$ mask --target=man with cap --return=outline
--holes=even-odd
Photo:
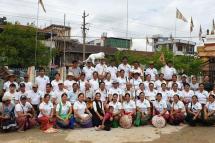
[[[68,71],[73,74],[74,78],[75,81],[79,80],[80,74],[81,74],[81,70],[79,66],[78,65],[78,61],[77,60],[73,60],[72,62],[72,66],[68,68],[70,69]]]
[[[156,68],[154,68],[154,62],[152,61],[150,61],[149,66],[150,67],[146,69],[145,73],[146,75],[150,74],[151,76],[151,80],[154,81],[156,80],[156,76],[158,75],[158,72]]]
[[[3,96],[4,97],[8,96],[9,97],[11,98],[11,101],[14,105],[15,103],[15,98],[17,95],[16,86],[13,82],[11,85],[10,83],[9,90],[10,91],[6,91]]]
[[[38,85],[34,84],[33,83],[32,90],[29,90],[27,93],[28,102],[32,104],[30,105],[32,105],[34,109],[38,116],[39,112],[39,104],[41,103],[43,95],[43,92],[39,91],[38,89]]]
[[[92,79],[92,76],[94,75],[92,75],[95,70],[95,69],[92,65],[92,64],[91,60],[88,60],[87,63],[88,64],[84,67],[83,68],[82,72],[86,74],[85,75],[86,80],[90,81],[88,80]]]
[[[4,92],[7,91],[9,91],[9,88],[10,84],[13,84],[11,83],[15,84],[16,88],[17,91],[19,87],[18,88],[18,83],[14,80],[16,80],[16,75],[12,74],[11,74],[7,76],[7,81],[4,83],[3,88]]]
[[[64,88],[68,90],[68,91],[72,90],[72,87],[73,83],[77,82],[74,80],[74,74],[71,72],[70,71],[67,75],[67,78],[64,82]]]
[[[25,91],[26,88],[24,83],[20,83],[19,87],[20,86],[19,92],[16,94],[15,101],[16,99],[16,104],[18,104],[20,100],[21,95],[25,95],[27,97],[28,94],[26,90]]]
[[[61,97],[63,93],[66,93],[67,95],[68,91],[68,90],[64,88],[64,83],[63,82],[59,82],[58,85],[58,89],[54,91],[54,96],[52,98],[55,102],[52,104],[57,104],[61,102]]]
[[[104,79],[106,71],[107,71],[107,66],[105,62],[105,59],[101,59],[100,63],[99,63],[95,66],[95,70],[99,73],[98,74],[100,80]]]
[[[18,125],[18,131],[20,132],[24,132],[26,130],[32,128],[35,124],[36,126],[36,121],[34,117],[35,113],[35,112],[32,105],[28,102],[27,101],[27,97],[24,95],[23,94],[20,98],[20,103],[16,104],[15,109],[15,113],[16,121]]]
[[[119,88],[119,82],[117,80],[113,80],[112,85],[113,85],[111,89],[110,87],[110,91],[109,89],[108,94],[109,101],[112,101],[113,95],[114,93],[118,94],[118,101],[122,101],[123,91],[123,90]]]
[[[7,132],[9,131],[13,131],[15,130],[17,125],[16,126],[16,122],[14,114],[14,109],[15,105],[12,103],[11,102],[11,96],[5,96],[2,98],[2,102],[0,102],[0,130]]]
[[[24,81],[20,83],[24,83],[25,85],[25,90],[27,91],[32,90],[32,82],[29,81],[29,77],[28,74],[25,74],[24,77]]]
[[[62,82],[61,78],[60,73],[56,73],[55,75],[55,79],[53,81],[52,79],[51,85],[52,83],[53,91],[59,90],[58,89],[58,84]]]
[[[37,76],[35,80],[35,84],[39,85],[38,86],[38,89],[43,92],[45,92],[46,88],[46,84],[49,83],[50,83],[49,77],[45,75],[45,69],[43,68],[42,67],[39,71],[39,76]]]

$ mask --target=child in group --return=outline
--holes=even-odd
[[[97,127],[95,127],[95,130],[100,131],[98,130],[103,130],[110,131],[112,126],[113,116],[114,107],[113,106],[109,106],[108,111],[109,112],[106,112],[102,121],[102,125],[100,125]]]

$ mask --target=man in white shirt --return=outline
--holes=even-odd
[[[90,84],[92,89],[95,91],[99,88],[99,84],[98,73],[99,72],[95,71],[93,73],[93,78],[90,80],[89,81]]]
[[[149,90],[146,90],[146,94],[145,92],[146,99],[147,99],[153,103],[154,103],[155,99],[156,101],[157,90],[154,89],[154,84],[153,83],[149,83]]]
[[[24,89],[26,88],[24,83],[20,83],[20,91],[18,92],[17,93],[15,98],[16,102],[17,105],[20,101],[20,97],[23,95],[27,97],[27,95],[28,95],[26,90]]]
[[[157,69],[154,68],[154,63],[152,60],[149,65],[149,69],[148,67],[145,72],[146,75],[150,74],[151,76],[151,80],[154,81],[156,80],[156,75],[157,77],[158,73]]]
[[[149,74],[147,75],[146,76],[146,81],[145,79],[144,84],[145,90],[149,90],[149,83],[153,83],[154,84],[153,80],[152,82],[151,79],[151,75]],[[155,84],[154,87],[155,89]]]
[[[10,91],[6,91],[3,96],[4,97],[5,96],[9,96],[11,100],[11,103],[15,104],[15,97],[17,96],[16,87],[16,86],[13,82],[11,85],[10,83],[9,90]]]
[[[39,76],[37,76],[35,80],[35,84],[39,85],[38,86],[38,89],[43,92],[45,92],[46,88],[46,84],[49,83],[50,83],[49,77],[45,75],[45,69],[41,68],[39,71]]]
[[[78,96],[80,93],[79,87],[77,83],[74,83],[73,85],[73,89],[72,90],[68,92],[68,98],[72,105],[77,101],[78,97]]]
[[[79,61],[76,60],[72,61],[72,66],[68,68],[70,69],[68,71],[73,74],[74,78],[75,81],[79,80],[80,74],[81,74],[81,70],[79,66],[78,67],[78,62]]]
[[[108,94],[109,101],[112,101],[113,95],[115,92],[118,96],[118,101],[122,101],[123,92],[122,89],[119,88],[119,84],[117,80],[113,80],[113,84],[112,82],[113,85],[111,89],[110,87],[110,91],[109,89]]]
[[[53,91],[59,90],[58,89],[58,84],[61,83],[62,83],[62,82],[61,78],[60,73],[56,73],[55,75],[55,79],[53,81],[52,79],[51,85],[52,83]]]
[[[53,101],[54,99],[53,103],[54,101],[56,105],[57,104],[61,102],[61,97],[63,93],[66,93],[67,95],[68,91],[68,90],[65,89],[64,86],[63,82],[59,82],[58,85],[58,90],[55,90],[54,92]]]
[[[177,79],[177,75],[173,74],[175,75],[172,75],[172,81],[170,81],[168,82],[168,86],[167,86],[170,91],[172,88],[173,83],[177,83],[179,91],[180,89],[181,91],[181,85],[179,81]]]
[[[164,79],[167,81],[171,81],[172,80],[172,76],[175,74],[177,74],[176,69],[172,66],[172,62],[171,61],[167,62],[167,64],[161,69],[161,73],[165,74],[164,75]]]
[[[123,57],[122,59],[122,63],[118,66],[118,70],[119,72],[122,68],[125,72],[125,76],[128,77],[129,77],[129,74],[131,70],[131,67],[128,63],[128,58],[127,57]]]
[[[164,77],[164,74],[162,73],[159,74],[159,79],[155,81],[155,87],[157,90],[161,90],[161,84],[164,83],[166,84],[166,82],[163,77]]]
[[[74,77],[73,73],[69,72],[67,75],[67,79],[64,81],[64,85],[65,89],[69,90],[68,91],[72,90],[72,87],[73,83],[77,82],[74,80],[73,81]]]
[[[95,70],[96,69],[92,66],[92,62],[89,60],[88,59],[87,64],[83,69],[82,72],[86,74],[85,75],[86,80],[88,80],[92,79],[92,75]]]
[[[145,75],[143,75],[143,71],[140,67],[139,65],[140,65],[138,61],[135,61],[133,64],[132,68],[131,69],[131,74],[138,73],[139,73],[139,74],[141,78]]]
[[[100,63],[96,65],[95,69],[98,73],[99,79],[104,79],[106,71],[107,71],[107,65],[105,63],[105,59],[101,59],[101,62]]]
[[[24,77],[24,81],[20,83],[24,83],[25,85],[25,90],[27,91],[32,90],[32,82],[29,81],[29,77],[28,74],[25,74]]]
[[[80,80],[77,82],[79,86],[80,91],[84,91],[85,89],[85,84],[88,82],[85,77],[85,73],[82,72],[80,76]]]
[[[113,60],[110,65],[110,66],[107,67],[106,72],[109,72],[111,75],[111,79],[113,80],[117,78],[117,66],[116,68],[115,63]]]
[[[38,116],[39,112],[39,104],[41,103],[43,94],[42,92],[38,90],[38,87],[35,83],[32,87],[32,90],[29,90],[27,93],[28,102],[31,103],[31,104],[36,112]]]
[[[7,78],[8,80],[4,83],[3,88],[4,92],[7,91],[9,91],[9,88],[10,84],[13,84],[11,83],[15,84],[16,88],[17,91],[19,87],[18,88],[18,84],[19,83],[15,82],[16,78],[16,75],[12,74],[8,75]]]

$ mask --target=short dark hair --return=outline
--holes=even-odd
[[[61,98],[64,96],[68,97],[69,96],[65,93],[64,92],[61,96]]]
[[[46,86],[47,87],[48,86],[52,88],[52,84],[51,83],[47,83]]]
[[[11,87],[15,87],[17,86],[13,83],[12,83],[8,86]]]

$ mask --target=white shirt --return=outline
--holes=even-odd
[[[79,77],[79,76],[81,72],[81,71],[80,67],[75,68],[71,67],[70,66],[68,71],[72,73],[76,78]]]
[[[165,74],[164,75],[164,79],[169,80],[173,79],[172,78],[172,75],[175,74],[176,74],[176,69],[172,67],[170,67],[167,65],[166,65],[162,68],[161,73]]]
[[[104,80],[106,89],[109,90],[112,86],[112,84],[113,80],[109,80],[108,82],[108,80]]]
[[[55,91],[59,89],[58,84],[63,82],[61,81],[63,80],[56,81],[58,80],[52,80],[51,85],[52,83],[53,91]]]
[[[17,95],[18,97],[17,92],[11,93],[8,91],[6,91],[3,96],[7,96],[11,97],[11,101],[14,105],[16,102],[15,103],[16,99]]]
[[[55,94],[52,90],[50,93],[44,92],[43,92],[42,97],[43,99],[45,94],[49,94],[50,96],[50,101],[55,95]]]
[[[155,85],[153,81],[145,81],[143,82],[144,84],[145,90],[149,90],[149,83],[153,83],[154,85],[154,87],[155,89]]]
[[[18,112],[23,112],[21,113],[25,114],[33,108],[31,104],[28,102],[26,102],[25,105],[24,105],[20,103],[16,104],[15,107],[15,116],[18,117],[17,111]]]
[[[61,101],[61,97],[63,93],[66,93],[67,95],[68,91],[68,90],[65,89],[61,90],[57,89],[59,90],[54,91],[54,95],[55,96],[51,97],[56,99],[56,103],[60,103]]]
[[[140,111],[146,114],[148,114],[148,108],[150,108],[150,104],[148,100],[145,99],[143,102],[141,100],[137,100],[137,104],[136,102],[138,109],[139,107]]]
[[[119,102],[117,101],[115,104],[112,100],[109,104],[110,107],[111,105],[114,109],[113,113],[119,113],[122,108],[122,104]]]
[[[20,101],[20,97],[23,95],[25,95],[27,98],[28,94],[26,90],[24,93],[20,91],[19,92],[18,91],[15,97],[16,102],[17,101]]]
[[[94,92],[92,88],[91,88],[88,90],[84,89],[86,90],[82,91],[81,90],[82,94],[83,92],[86,97],[87,98],[91,98],[92,100],[94,96]]]
[[[114,95],[112,94],[117,93],[118,95],[118,100],[120,95],[121,97],[123,94],[123,90],[122,90],[119,88],[111,88],[108,92],[108,97],[110,95]]]
[[[184,89],[182,92],[182,98],[183,96],[184,100],[191,101],[193,94],[194,96],[194,91],[193,90],[189,90],[187,93]]]
[[[111,79],[116,79],[117,72],[117,68],[114,66],[109,66],[108,68],[107,66],[106,72],[109,72],[111,75]]]
[[[72,85],[73,87],[73,83],[75,83],[77,82],[73,80],[69,81],[71,80],[65,80],[64,83],[65,88],[69,91],[73,89]]]
[[[135,89],[136,91],[139,87],[139,84],[142,83],[142,79],[140,78],[136,79],[131,79],[130,82]]]
[[[171,90],[172,89],[173,81],[172,81],[168,82],[168,83],[167,87]],[[182,88],[180,82],[176,81],[175,83],[177,83],[179,91],[181,88]]]
[[[3,86],[3,88],[4,90],[9,91],[9,88],[10,84],[14,83],[16,85],[16,89],[17,91],[19,87],[17,83],[18,82],[14,82],[6,81]]]
[[[136,97],[140,95],[139,94],[142,92],[145,93],[145,90],[141,91],[143,90],[140,89],[136,90]]]
[[[95,92],[98,88],[99,90],[99,80],[98,79],[94,80],[96,79],[91,79],[89,82],[91,86],[91,87]]]
[[[208,94],[210,95],[213,94],[211,95],[215,95],[215,92],[213,91],[212,91]]]
[[[184,103],[183,102],[179,100],[177,103],[173,102],[171,106],[174,110],[179,110],[180,108],[182,112],[186,111],[185,108]]]
[[[97,108],[96,103],[97,102],[93,101],[93,109],[96,113],[97,112]],[[104,110],[104,106],[102,101],[100,105],[100,102],[98,102],[99,106],[102,110],[103,112]]]
[[[164,83],[166,84],[166,81],[165,80],[161,81],[160,80],[156,80],[155,83],[154,83],[157,90],[161,90],[161,84]]]
[[[142,75],[143,77],[143,72],[141,68],[140,67],[136,68],[132,67],[131,72],[132,73],[139,73],[141,77]]]
[[[132,87],[129,91],[127,88],[123,91],[123,96],[127,93],[128,93],[131,95],[129,96],[135,98],[135,91]]]
[[[208,110],[208,112],[211,112],[215,110],[215,102],[211,103],[212,102],[207,102],[207,104],[205,105]],[[215,114],[215,113],[213,114],[214,116]]]
[[[45,92],[46,86],[46,84],[50,82],[49,77],[44,75],[44,77],[38,76],[37,78],[36,76],[35,82],[38,86],[38,90],[41,91]]]
[[[73,104],[75,103],[76,100],[77,102],[78,96],[78,95],[80,92],[78,89],[75,93],[72,89],[71,91],[68,91],[68,97],[69,101]]]
[[[202,104],[206,104],[207,100],[209,96],[208,92],[204,90],[205,91],[201,92],[199,90],[195,92],[195,94],[198,98],[198,101]]]
[[[192,112],[197,113],[199,111],[197,110],[202,110],[202,105],[198,102],[195,103],[197,104],[190,103],[189,102],[188,107]]]
[[[181,99],[182,95],[182,92],[178,90],[175,92],[174,90],[170,90],[169,93],[170,100],[173,101],[173,96],[177,94],[177,96],[178,94]]]
[[[86,66],[86,67],[83,68],[82,72],[84,72],[86,76],[86,80],[88,80],[92,79],[92,75],[95,70],[95,68],[94,67],[90,67],[90,68]]]
[[[134,101],[132,100],[128,101],[130,102],[124,101],[122,105],[122,110],[123,108],[125,112],[133,112],[134,110],[135,108],[136,110],[136,106]]]
[[[27,92],[27,99],[28,97],[31,101],[31,104],[34,105],[39,105],[40,101],[43,96],[43,93],[40,91],[35,92],[32,90],[31,90]]]
[[[101,95],[101,96],[100,100],[103,102],[105,102],[107,97],[108,97],[107,92],[107,90],[105,89],[102,91],[100,88],[94,92],[97,93],[99,92]]]
[[[61,115],[67,115],[70,110],[71,106],[71,103],[68,101],[67,100],[65,104],[64,104],[61,102],[57,104],[56,108],[56,112],[58,112],[59,114],[60,110],[60,103],[61,105]]]
[[[32,90],[32,82],[20,82],[24,84],[25,84],[25,90],[27,91]]]
[[[147,68],[145,72],[146,75],[149,75],[147,74],[151,75],[151,80],[154,81],[155,81],[155,78],[158,73],[157,69],[153,68],[154,69],[148,68]]]
[[[87,81],[85,79],[84,81],[80,80],[78,81],[79,87],[79,88],[81,91],[85,90],[85,85]]]
[[[124,89],[126,88],[126,84],[128,80],[127,77],[121,78],[123,77],[118,77],[117,80],[119,83],[119,88]]]
[[[165,91],[161,89],[162,90],[160,90],[157,92],[162,94],[162,100],[167,101],[168,101],[168,100],[170,96],[170,92],[167,90],[165,90]]]
[[[125,72],[125,76],[128,77],[129,75],[130,70],[131,72],[131,66],[128,64],[124,65],[123,63],[118,66],[118,70],[119,72],[122,68]]]
[[[155,101],[156,100],[157,90],[152,90],[154,91],[147,90],[145,94],[146,98],[147,96],[150,101]]]
[[[159,103],[157,100],[153,103],[154,108],[161,113],[161,111],[162,113],[164,109],[167,109],[167,105],[165,101],[163,100],[162,99]]]
[[[105,75],[107,69],[107,65],[105,64],[100,64],[100,63],[96,65],[95,69],[98,73],[100,75]]]
[[[52,103],[50,102],[49,101],[47,105],[45,102],[42,102],[39,107],[40,110],[44,110],[44,112],[43,112],[46,116],[50,116],[51,114],[51,110],[54,108]],[[38,118],[42,117],[44,115],[40,112],[38,116]]]
[[[197,91],[199,87],[199,83],[192,84],[194,83],[190,82],[189,85],[190,83],[190,89],[194,91]]]
[[[73,107],[75,111],[76,109],[79,115],[83,115],[84,114],[86,109],[87,109],[86,103],[85,102],[81,102],[77,101],[73,104],[75,105]]]

